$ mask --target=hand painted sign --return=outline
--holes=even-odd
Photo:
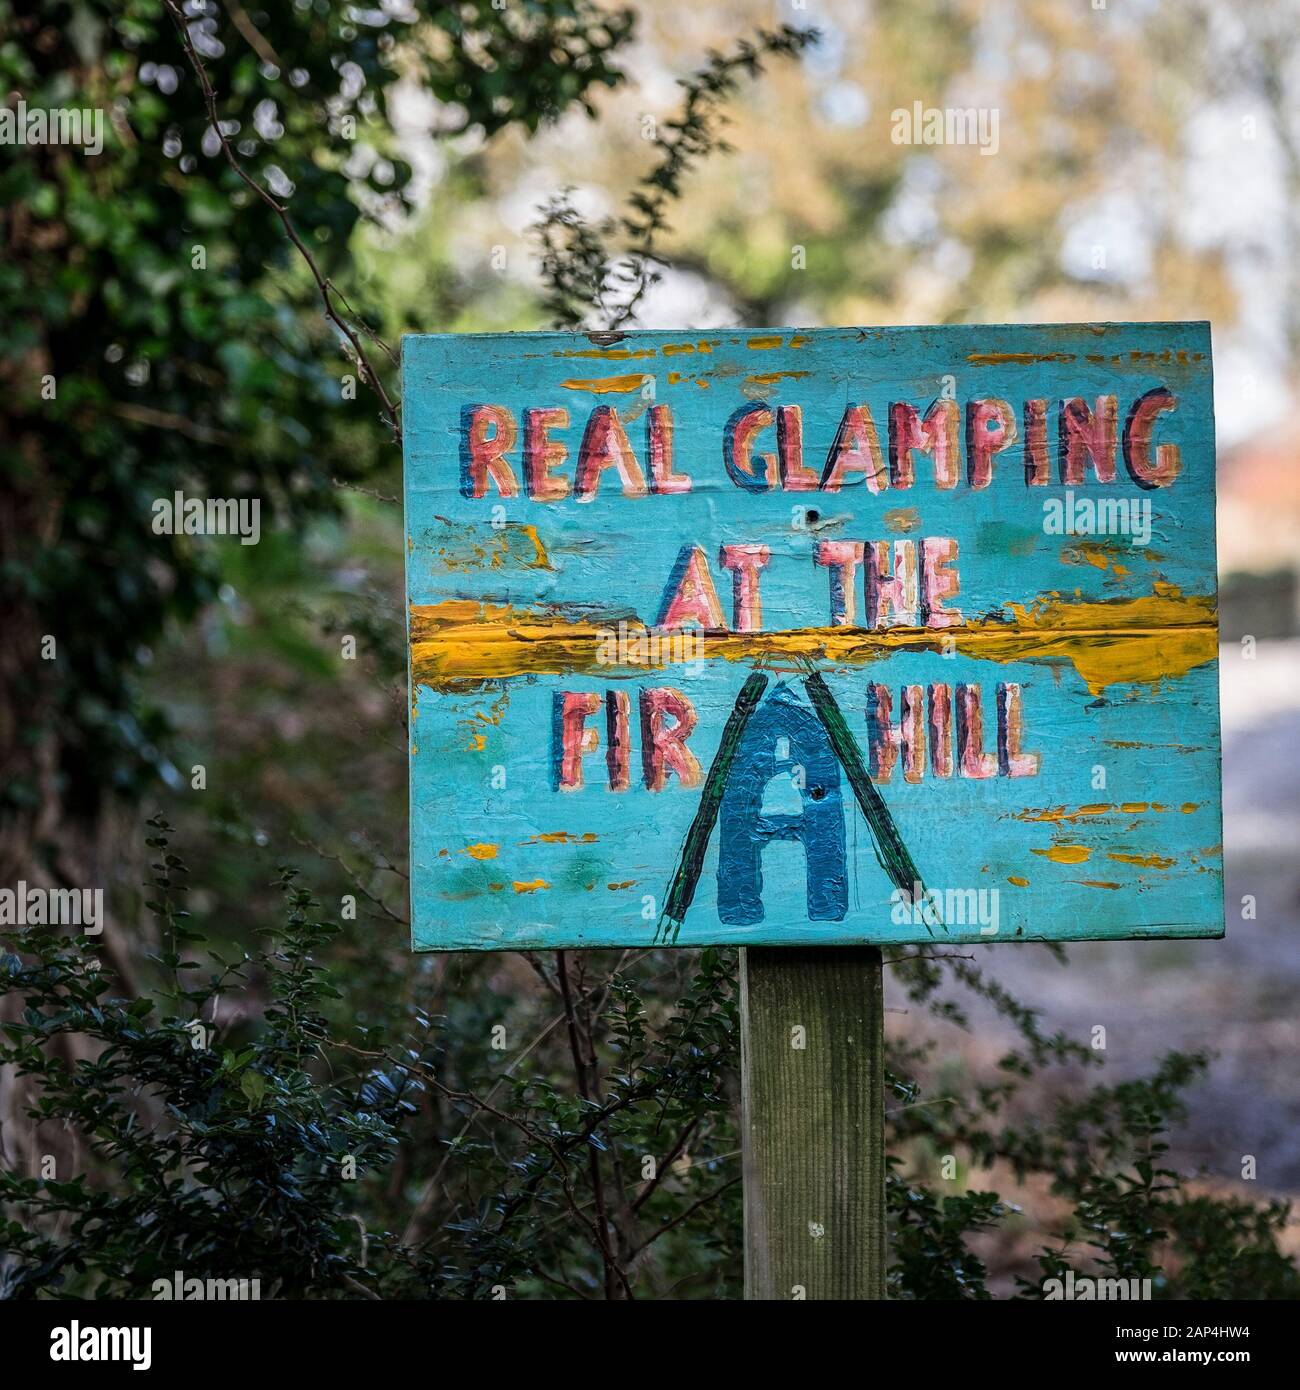
[[[1222,934],[1213,428],[1208,324],[414,336],[404,343],[411,733],[413,939],[416,949],[1218,936]]]

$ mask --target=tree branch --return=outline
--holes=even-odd
[[[188,27],[177,0],[164,0],[165,6],[174,23],[186,56],[200,83],[210,124],[228,164],[244,184],[273,211],[280,221],[289,240],[297,250],[310,271],[320,294],[326,318],[338,329],[350,347],[362,378],[374,391],[380,400],[384,417],[399,448],[402,437],[399,401],[394,401],[371,362],[354,327],[335,306],[335,296],[346,306],[346,302],[325,276],[295,227],[286,207],[246,171],[236,156],[223,130],[214,90],[206,68],[192,41]],[[384,346],[384,351],[392,358],[391,352]]]

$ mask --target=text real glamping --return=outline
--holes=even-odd
[[[941,396],[923,412],[907,401],[888,404],[887,465],[869,405],[846,405],[820,472],[805,465],[802,407],[752,402],[733,412],[723,429],[722,460],[730,483],[749,492],[835,492],[862,485],[871,493],[911,489],[916,479],[915,453],[929,455],[936,489],[989,487],[996,457],[1021,440],[1025,486],[1047,486],[1053,481],[1048,448],[1048,400],[1024,400],[1020,416],[1001,398],[971,399],[963,412],[957,400]],[[556,434],[571,427],[565,407],[524,408],[521,428],[512,410],[496,404],[473,404],[461,409],[460,490],[469,499],[521,497],[519,475],[511,458],[518,448],[525,496],[536,503],[592,502],[608,472],[616,474],[625,498],[692,492],[694,479],[674,467],[672,408],[658,403],[645,410],[645,469],[614,406],[592,408],[578,446],[572,483],[563,472],[570,450]],[[1021,686],[1008,682],[997,686],[997,754],[984,752],[981,691],[973,685],[904,686],[896,725],[888,688],[871,684],[867,708],[869,771],[874,781],[887,782],[900,755],[906,782],[922,780],[927,740],[932,776],[1037,776],[1041,758],[1023,751],[1024,723]],[[926,536],[913,541],[819,540],[812,559],[829,571],[830,625],[877,630],[894,627],[946,628],[961,625],[962,613],[947,602],[959,592],[956,539]],[[1158,417],[1177,408],[1177,397],[1161,386],[1134,399],[1119,433],[1117,396],[1061,398],[1055,410],[1059,483],[1083,487],[1089,469],[1098,484],[1115,484],[1119,457],[1131,481],[1144,491],[1171,485],[1182,469],[1178,445],[1152,442]],[[667,586],[656,630],[761,631],[760,573],[771,556],[763,544],[727,544],[720,548],[719,563],[733,575],[732,621],[725,620],[702,546],[685,546]],[[692,702],[678,688],[662,687],[640,691],[643,780],[648,791],[663,791],[673,773],[685,787],[698,786],[702,768],[687,742],[698,721]],[[597,732],[586,724],[603,703],[597,693],[566,691],[555,695],[553,763],[562,792],[583,787],[583,757],[597,750]],[[629,701],[625,691],[605,693],[610,791],[626,791],[631,783]],[[857,609],[858,570],[862,573],[864,612]]]
[[[963,474],[960,455],[964,437],[965,481],[975,491],[991,485],[994,458],[1023,439],[1024,484],[1045,487],[1052,481],[1048,447],[1048,400],[1027,399],[1022,406],[1023,437],[1011,404],[997,397],[967,401],[963,429],[959,401],[942,396],[922,411],[906,401],[888,404],[888,468],[870,408],[865,403],[846,405],[820,472],[804,464],[802,407],[752,402],[734,411],[723,428],[722,453],[725,472],[735,486],[751,492],[836,492],[855,483],[874,493],[913,487],[915,451],[930,455],[937,489],[957,488]],[[591,409],[578,447],[572,489],[563,469],[569,456],[568,445],[554,435],[571,427],[567,407],[524,408],[521,453],[524,490],[531,501],[589,503],[596,498],[606,471],[616,471],[623,496],[673,495],[693,491],[693,477],[674,468],[672,407],[656,403],[644,411],[647,468],[643,468],[615,407],[604,405]],[[1177,397],[1162,385],[1137,396],[1126,414],[1120,451],[1116,395],[1098,395],[1091,405],[1082,397],[1060,399],[1056,408],[1059,480],[1065,486],[1083,486],[1089,465],[1098,484],[1115,483],[1119,451],[1131,482],[1146,490],[1169,486],[1180,472],[1179,448],[1168,442],[1151,449],[1158,416],[1177,409]],[[520,443],[520,426],[511,410],[498,404],[464,405],[460,422],[460,491],[466,498],[483,499],[490,484],[500,497],[520,497],[519,475],[509,457]],[[775,452],[757,452],[768,430],[775,430]]]

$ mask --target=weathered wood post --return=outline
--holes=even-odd
[[[747,1299],[867,1300],[885,1297],[885,1195],[882,953],[873,947],[747,948],[741,954],[742,1118],[744,1180],[745,1294]]]

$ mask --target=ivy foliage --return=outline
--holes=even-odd
[[[345,401],[342,379],[359,368],[325,319],[317,286],[272,208],[245,185],[224,158],[199,80],[178,37],[174,8],[210,79],[224,135],[253,183],[282,200],[320,273],[350,305],[349,243],[358,222],[403,207],[412,172],[395,147],[389,105],[403,75],[449,103],[448,130],[533,131],[622,81],[620,57],[634,30],[632,13],[582,0],[538,0],[503,6],[484,0],[374,8],[311,1],[224,7],[211,0],[44,0],[34,5],[0,0],[0,86],[33,109],[82,108],[102,118],[103,152],[55,143],[10,145],[0,171],[0,310],[6,326],[0,361],[6,404],[0,424],[0,471],[12,503],[0,539],[5,602],[27,660],[19,663],[10,700],[24,711],[27,746],[53,740],[62,804],[88,822],[98,816],[106,790],[133,796],[169,777],[162,718],[139,699],[139,671],[169,626],[186,625],[215,595],[220,581],[212,556],[190,537],[156,532],[154,503],[181,491],[190,496],[259,498],[263,530],[293,528],[338,506],[334,480],[355,481],[386,465],[392,439],[378,412]],[[0,808],[34,808],[47,792],[33,767],[13,766],[0,789]],[[395,370],[356,313],[357,337],[395,379]],[[59,660],[42,660],[36,636],[55,635]]]

